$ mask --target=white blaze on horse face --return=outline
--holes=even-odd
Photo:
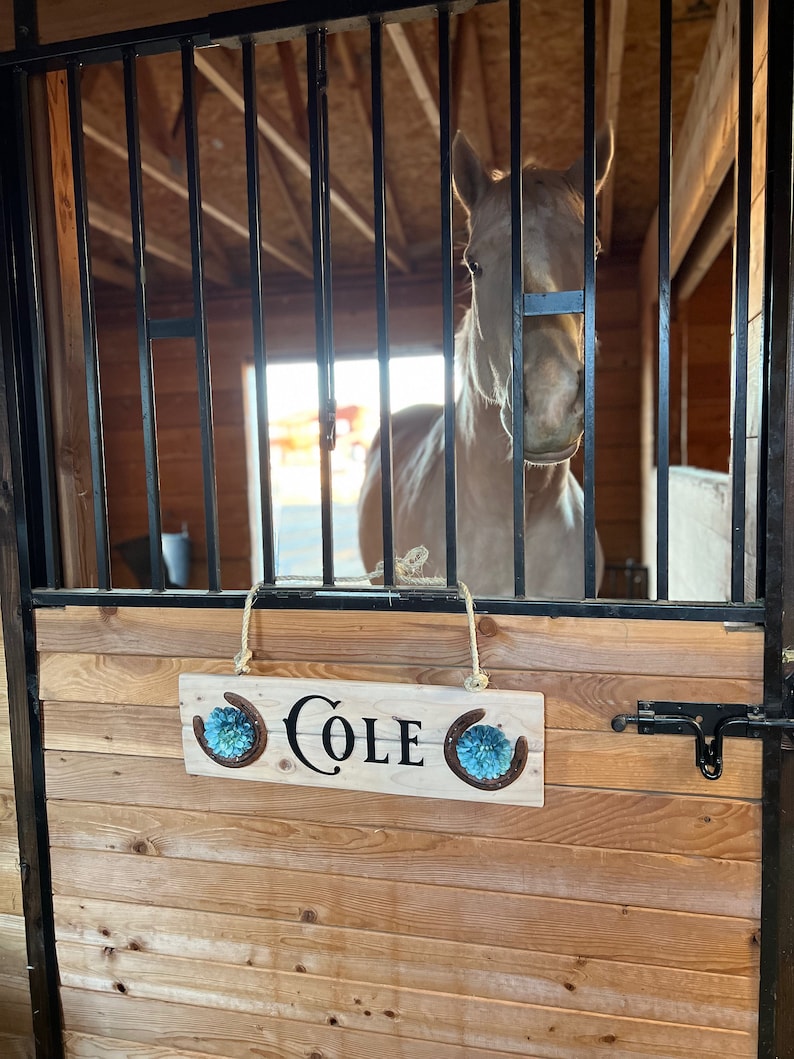
[[[471,324],[466,355],[468,375],[481,397],[499,405],[501,421],[507,434],[512,436],[512,369],[511,206],[509,176],[492,181],[483,170],[468,143],[454,155],[456,189],[469,213],[470,240],[463,256],[472,274]],[[583,360],[582,321],[580,316],[525,317],[523,344],[524,370],[523,415],[525,461],[532,463],[558,463],[571,457],[579,445],[583,427]],[[581,289],[583,282],[583,199],[578,189],[580,164],[576,162],[567,173],[529,168],[523,173],[524,283],[526,292],[546,292]],[[604,181],[611,159],[611,132],[599,136],[598,187]]]

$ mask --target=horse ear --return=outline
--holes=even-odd
[[[452,172],[456,194],[468,212],[472,212],[492,182],[479,157],[467,138],[462,132],[457,131],[452,146]]]
[[[601,189],[608,176],[613,158],[614,146],[612,123],[608,122],[597,131],[596,140],[595,189],[597,194]],[[580,194],[584,195],[584,158],[580,157],[570,167],[565,174],[568,181]]]

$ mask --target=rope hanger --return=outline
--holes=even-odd
[[[487,688],[489,681],[488,675],[480,668],[474,613],[474,602],[470,591],[464,582],[458,580],[457,585],[460,598],[464,601],[467,613],[472,672],[464,679],[463,686],[468,692],[478,692]],[[424,576],[422,571],[429,554],[427,548],[420,546],[408,551],[405,556],[394,558],[395,581],[402,584],[422,586],[445,586],[444,578]],[[250,673],[250,662],[253,656],[248,644],[252,608],[257,596],[267,585],[260,581],[252,586],[247,595],[243,613],[240,651],[234,658],[235,676]],[[382,576],[384,563],[380,561],[372,572],[360,576],[341,578],[338,583],[365,583]],[[292,581],[306,583],[316,579],[293,575],[276,577],[276,583]]]

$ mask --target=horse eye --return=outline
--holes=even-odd
[[[476,278],[480,276],[482,272],[482,268],[478,262],[474,260],[468,260],[467,258],[466,263],[472,277],[472,278]]]

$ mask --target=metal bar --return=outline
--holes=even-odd
[[[794,356],[792,333],[792,281],[792,184],[794,180],[794,145],[792,141],[792,87],[794,83],[794,4],[770,3],[768,8],[767,123],[766,159],[763,336],[765,414],[762,423],[767,469],[758,517],[764,516],[766,542],[763,590],[766,602],[764,681],[764,707],[771,713],[793,716],[792,702],[784,677],[790,680],[794,669],[787,653],[794,647],[794,450]],[[794,1035],[794,894],[791,883],[794,867],[792,821],[794,817],[794,749],[777,736],[765,741],[763,768],[762,882],[759,1014],[759,1056],[789,1056]]]
[[[220,565],[217,500],[210,367],[204,294],[203,239],[195,84],[195,72],[192,41],[183,41],[181,48],[184,122],[186,149],[186,163],[192,268],[193,272],[193,306],[196,326],[195,335],[203,480],[208,579],[209,588],[213,591],[220,591]]]
[[[736,170],[737,176],[737,209],[735,247],[734,339],[734,397],[732,443],[732,532],[731,601],[739,602],[745,599],[745,511],[746,493],[747,415],[749,300],[753,118],[753,0],[740,0],[738,125]]]
[[[331,453],[335,444],[335,414],[333,359],[333,332],[330,221],[330,195],[327,116],[327,58],[325,29],[307,33],[308,112],[310,136],[312,219],[314,251],[315,314],[320,436],[320,466],[323,582],[328,585],[334,584],[334,560]]]
[[[585,293],[582,289],[572,291],[559,291],[524,294],[524,317],[530,317],[575,314],[584,312]]]
[[[81,294],[82,326],[86,373],[86,381],[96,555],[97,559],[97,581],[100,589],[108,588],[110,583],[110,569],[101,394],[92,271],[88,232],[87,200],[80,86],[80,62],[75,60],[68,65],[67,77],[77,251]]]
[[[14,79],[16,133],[19,150],[19,186],[21,199],[17,222],[26,229],[20,241],[29,292],[27,320],[28,334],[26,344],[31,351],[35,415],[26,426],[30,435],[35,430],[35,444],[38,455],[39,488],[35,492],[40,503],[43,534],[43,556],[47,582],[50,587],[58,587],[62,582],[57,496],[53,458],[54,449],[52,436],[45,329],[39,268],[39,250],[34,185],[28,77],[24,71],[18,71]]]
[[[196,334],[196,323],[194,317],[186,317],[182,318],[148,319],[148,325],[149,337],[153,340],[175,338],[194,338]]]
[[[660,0],[660,70],[659,115],[658,300],[658,392],[657,439],[657,600],[667,599],[669,592],[669,462],[670,445],[669,424],[670,400],[670,310],[671,306],[670,253],[671,232],[670,211],[671,192],[672,108],[671,74],[672,54],[672,0]]]
[[[243,44],[243,86],[245,109],[246,152],[249,223],[249,253],[253,338],[253,352],[256,386],[257,431],[259,463],[259,483],[262,541],[263,578],[266,583],[275,583],[275,555],[267,392],[267,374],[261,245],[261,205],[257,90],[255,44],[249,40]]]
[[[595,598],[597,590],[595,508],[595,321],[596,209],[595,196],[596,149],[595,144],[596,19],[595,0],[585,0],[584,13],[584,167],[583,180],[584,202],[584,424],[584,593],[586,598]]]
[[[514,591],[517,598],[524,598],[526,591],[525,560],[525,512],[523,334],[524,296],[523,261],[523,188],[521,65],[521,0],[510,0],[509,9],[510,148],[511,236],[512,346],[511,392],[512,396],[513,537],[514,541]]]
[[[392,424],[390,392],[390,364],[387,237],[382,51],[382,22],[374,19],[370,28],[370,54],[374,213],[376,292],[380,409],[380,453],[381,467],[384,586],[395,585],[394,562],[395,554],[393,504]]]
[[[456,586],[458,581],[457,526],[456,455],[454,339],[454,302],[452,207],[453,201],[451,163],[451,57],[449,12],[443,8],[438,15],[438,48],[440,184],[442,313],[442,345],[444,361],[444,482],[445,494],[446,572],[447,584],[451,587]]]
[[[135,292],[144,456],[149,534],[151,585],[152,591],[163,592],[164,582],[156,411],[153,375],[152,341],[148,319],[145,262],[145,230],[142,185],[137,88],[136,54],[133,47],[125,51],[123,63],[133,259],[135,276]]]
[[[5,146],[0,158],[0,465],[3,471],[0,492],[0,602],[7,680],[11,751],[16,810],[22,904],[24,916],[33,1035],[37,1056],[62,1059],[63,1050],[48,835],[34,621],[30,594],[31,554],[41,549],[43,542],[29,539],[38,528],[28,504],[24,473],[28,455],[24,422],[28,400],[23,393],[22,378],[30,367],[20,326],[27,301],[34,296],[29,287],[31,277],[21,265],[24,255],[15,223],[23,211],[19,175],[23,145],[15,135],[18,111],[11,71],[3,71],[0,77],[0,137]]]
[[[685,604],[644,601],[619,602],[602,600],[558,601],[482,597],[477,600],[477,613],[553,617],[603,617],[627,620],[721,621],[736,624],[764,624],[764,608],[762,603],[729,605],[725,603]],[[304,587],[288,589],[281,585],[263,590],[256,606],[290,609],[315,609],[341,611],[391,611],[461,613],[461,604],[458,592],[449,588],[387,590],[368,586],[364,588]],[[78,591],[69,589],[53,590],[42,588],[33,591],[33,602],[36,607],[86,606],[91,607],[152,606],[152,596],[148,590]],[[246,593],[239,591],[227,591],[217,594],[194,590],[170,590],[158,597],[156,605],[201,609],[243,609]]]

